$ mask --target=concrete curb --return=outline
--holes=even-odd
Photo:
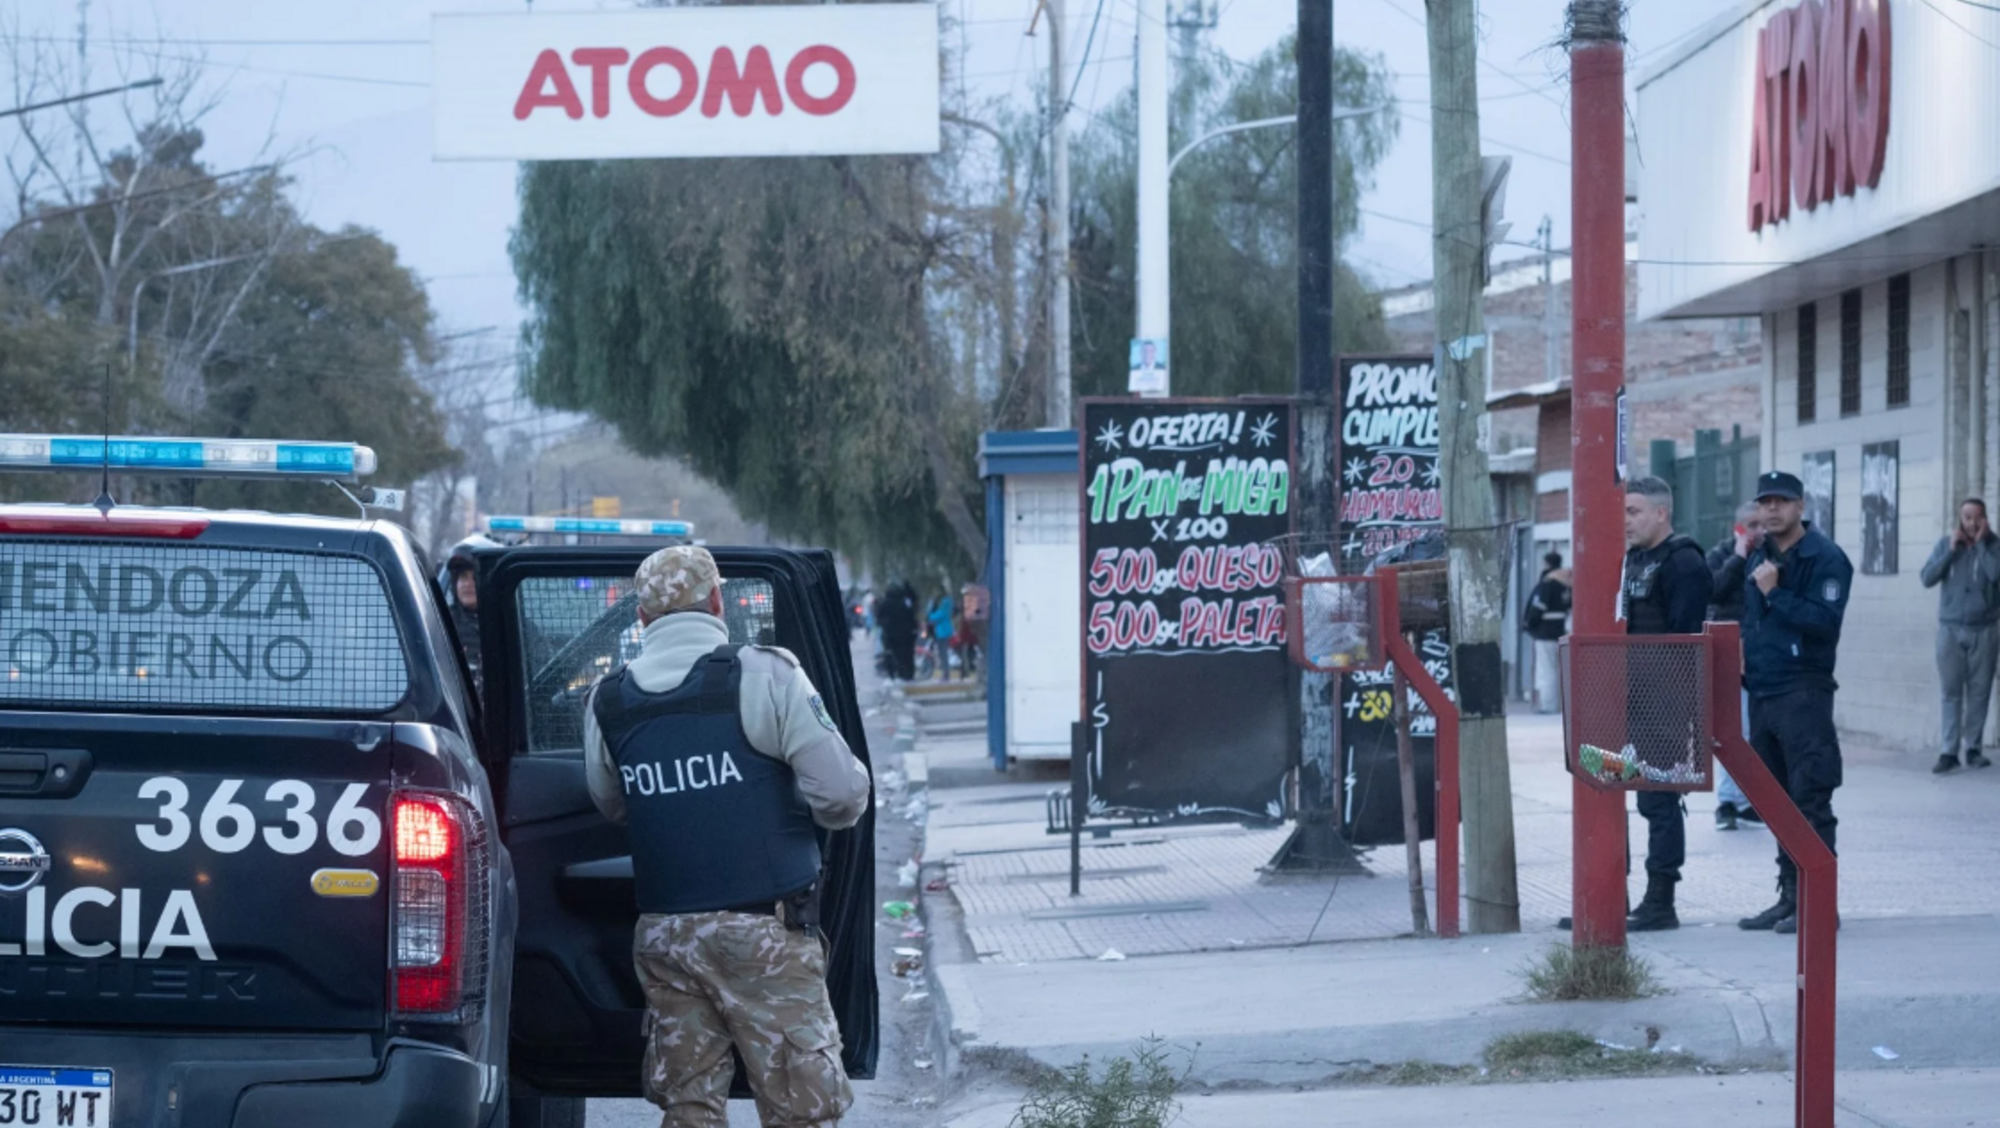
[[[1677,1047],[1708,1062],[1733,1068],[1774,1068],[1786,1065],[1789,1051],[1764,1038],[1744,1041],[1726,992],[1708,992],[1696,997],[1674,996],[1615,1003],[1524,1003],[1473,1009],[1452,1020],[1183,1036],[1161,1034],[1176,1053],[1188,1059],[1190,1087],[1220,1090],[1324,1086],[1355,1080],[1379,1066],[1418,1061],[1449,1065],[1480,1065],[1485,1046],[1499,1036],[1536,1031],[1573,1030],[1620,1045],[1645,1047],[1649,1028],[1658,1031],[1661,1048]],[[933,974],[942,987],[938,1015],[950,1025],[949,1039],[961,1064],[1017,1074],[1025,1068],[1064,1068],[1085,1055],[1099,1061],[1132,1054],[1145,1031],[1120,1042],[1055,1042],[1026,1046],[1003,1046],[980,1039],[980,1013],[961,968],[943,967]]]
[[[1742,989],[1702,989],[1625,1002],[1511,1003],[1474,1007],[1452,1019],[1214,1034],[1158,1033],[1189,1062],[1188,1085],[1196,1089],[1229,1090],[1327,1086],[1360,1079],[1378,1066],[1418,1061],[1449,1065],[1481,1065],[1484,1046],[1504,1034],[1571,1029],[1621,1046],[1644,1047],[1655,1030],[1660,1048],[1678,1048],[1713,1065],[1728,1068],[1789,1069],[1794,1053],[1796,1010],[1790,999],[1771,1004]],[[1838,1051],[1841,1069],[1990,1066],[1996,1062],[1994,1046],[1966,1041],[1964,1032],[1986,1026],[2000,1004],[2000,994],[1948,997],[1863,997],[1841,1007]],[[1131,1039],[1004,1045],[981,1038],[982,1014],[964,966],[932,967],[937,1019],[953,1070],[982,1069],[1018,1076],[1037,1070],[1069,1067],[1086,1054],[1098,1062],[1131,1054],[1149,1032],[1136,1023]],[[1878,1057],[1875,1046],[1894,1047],[1894,1064]],[[1050,1015],[1051,1031],[1061,1030],[1062,1016]]]

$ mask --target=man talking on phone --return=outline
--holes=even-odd
[[[1939,588],[1939,621],[1936,654],[1942,694],[1941,752],[1933,772],[1941,775],[1960,768],[1959,749],[1964,748],[1964,767],[1984,767],[1990,765],[1982,750],[1984,726],[2000,648],[2000,567],[2000,537],[1992,532],[1983,500],[1970,497],[1960,504],[1953,532],[1941,538],[1920,574],[1925,588]]]
[[[1803,485],[1795,475],[1775,470],[1758,478],[1758,496],[1765,541],[1749,558],[1743,617],[1744,682],[1750,698],[1751,744],[1762,761],[1830,850],[1834,849],[1836,820],[1831,805],[1832,794],[1842,783],[1842,758],[1833,718],[1836,653],[1853,578],[1852,563],[1831,539],[1803,520]],[[1778,902],[1761,913],[1738,922],[1742,929],[1796,933],[1797,868],[1781,846],[1778,855]]]

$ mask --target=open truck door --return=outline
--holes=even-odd
[[[638,653],[639,635],[632,578],[648,547],[514,547],[479,554],[480,632],[484,662],[485,754],[494,777],[501,839],[512,855],[519,895],[510,1046],[510,1073],[550,1095],[639,1096],[644,1002],[631,956],[637,912],[628,833],[600,816],[587,791],[582,750],[583,711],[591,685]],[[778,645],[798,656],[855,756],[870,762],[849,652],[846,616],[830,553],[761,548],[710,548],[724,579],[725,617],[732,643]],[[850,1078],[872,1078],[878,1046],[878,1015],[873,940],[873,802],[858,824],[844,831],[820,832],[824,863],[822,917],[829,948],[828,985]],[[740,1069],[734,1096],[749,1095]]]

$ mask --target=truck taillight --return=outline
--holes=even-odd
[[[435,1018],[457,1014],[463,1002],[471,962],[483,955],[483,906],[474,897],[482,876],[471,867],[475,839],[472,815],[456,797],[437,793],[400,791],[393,798],[392,1009],[402,1017]]]

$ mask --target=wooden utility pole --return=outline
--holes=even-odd
[[[1484,183],[1480,146],[1476,72],[1476,0],[1427,0],[1431,84],[1434,195],[1433,212],[1434,282],[1443,505],[1449,552],[1452,659],[1460,713],[1460,764],[1469,931],[1516,932],[1520,927],[1512,801],[1506,739],[1504,678],[1499,639],[1506,596],[1505,556],[1508,538],[1497,528],[1485,440],[1491,429],[1485,406],[1487,349],[1482,310],[1486,253],[1482,206]]]

